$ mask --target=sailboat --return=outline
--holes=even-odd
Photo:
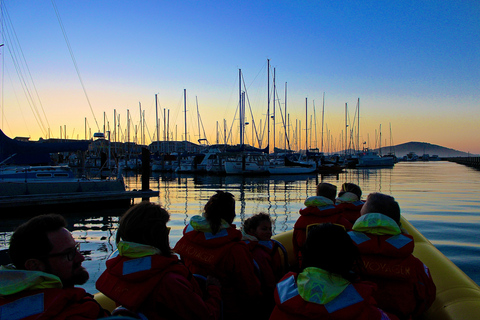
[[[315,173],[317,169],[317,165],[315,161],[310,159],[300,159],[301,155],[299,155],[295,158],[291,155],[284,154],[279,157],[276,157],[271,161],[268,169],[270,174],[275,175],[280,175],[291,174],[289,175],[298,174],[304,174]],[[284,125],[285,131],[285,139],[288,140],[286,129],[286,125]]]
[[[234,174],[237,175],[269,174],[268,167],[269,163],[267,157],[263,152],[251,151],[247,151],[244,144],[245,126],[245,92],[242,92],[242,73],[240,68],[239,71],[239,96],[240,142],[240,148],[238,152],[232,154],[224,160],[225,174],[230,175]],[[268,154],[268,144],[266,150]]]

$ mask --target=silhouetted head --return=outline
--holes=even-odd
[[[337,188],[335,185],[328,183],[319,183],[316,188],[316,195],[325,197],[335,202]]]
[[[67,224],[63,216],[56,214],[47,214],[34,217],[18,227],[11,237],[9,251],[10,258],[17,269],[22,270],[39,271],[49,273],[59,277],[64,287],[72,287],[76,284],[84,284],[89,278],[89,274],[81,264],[86,258],[79,252],[79,245],[74,239],[72,235],[66,228]]]
[[[245,220],[244,225],[244,233],[254,236],[261,241],[266,241],[271,239],[272,233],[272,222],[270,217],[268,214],[261,212]]]
[[[393,219],[400,227],[400,208],[398,202],[391,196],[384,194],[378,192],[369,194],[364,205],[361,210],[361,216],[370,213],[380,213],[385,215]]]
[[[349,192],[350,192],[358,196],[359,201],[360,200],[362,195],[362,191],[360,187],[358,185],[351,183],[343,183],[340,192],[338,193],[338,197],[342,196],[344,193]]]
[[[352,273],[353,266],[360,263],[360,253],[343,226],[329,223],[324,223],[309,227],[306,241],[302,249],[302,268],[313,267],[319,268],[340,275],[350,281],[353,276]]]
[[[120,242],[121,240],[131,242],[152,246],[160,249],[162,255],[168,256],[171,255],[171,249],[169,245],[169,229],[166,225],[170,218],[169,213],[159,205],[146,201],[142,201],[142,202],[131,207],[121,218],[119,222],[119,227],[116,236],[116,243]]]
[[[210,198],[204,207],[204,217],[209,221],[213,234],[216,234],[219,230],[221,223],[222,219],[226,221],[227,223],[232,224],[235,217],[235,201],[234,197],[231,193],[222,191],[216,191],[217,193],[210,197]]]

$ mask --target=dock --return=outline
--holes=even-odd
[[[11,196],[0,196],[0,212],[5,213],[19,214],[26,213],[33,209],[37,212],[42,212],[70,211],[85,210],[86,208],[99,207],[127,207],[132,204],[133,200],[136,198],[146,199],[159,196],[159,191],[145,190],[133,191],[113,191],[91,192],[62,193],[44,194],[35,194]]]
[[[478,169],[480,169],[480,157],[450,157],[448,158],[444,158],[444,160],[461,164]]]

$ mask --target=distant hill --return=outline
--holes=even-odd
[[[418,156],[422,156],[423,154],[436,155],[440,157],[462,157],[471,156],[474,154],[471,154],[453,149],[440,146],[424,142],[410,142],[402,144],[390,147],[382,147],[380,151],[380,149],[375,149],[383,155],[394,152],[397,157],[401,157],[405,156],[408,152],[415,152]]]

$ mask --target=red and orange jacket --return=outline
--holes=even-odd
[[[199,274],[206,276],[211,275],[219,279],[221,283],[225,319],[237,316],[242,316],[242,312],[253,312],[256,302],[261,295],[260,281],[256,275],[252,256],[247,246],[242,240],[242,233],[224,221],[219,232],[212,234],[207,220],[200,216],[194,216],[184,230],[183,236],[177,243],[174,250],[181,258],[192,273]],[[250,305],[253,310],[248,310]]]
[[[432,304],[436,296],[436,288],[428,268],[417,258],[413,256],[414,241],[412,236],[402,233],[400,228],[395,221],[382,214],[376,213],[369,213],[359,218],[349,234],[361,252],[364,268],[358,271],[363,279],[377,283],[378,289],[374,296],[380,308],[386,311],[394,313],[401,319],[414,318],[424,313]]]
[[[300,216],[297,220],[294,226],[293,240],[293,247],[295,256],[300,260],[300,251],[306,240],[306,231],[308,226],[311,225],[323,223],[331,223],[343,225],[347,231],[351,230],[352,225],[346,218],[342,216],[339,209],[335,206],[331,200],[321,196],[313,196],[306,199],[304,203],[306,207],[299,210]]]
[[[359,199],[358,196],[350,192],[346,192],[341,196],[336,199],[336,205],[342,215],[353,225],[360,216],[360,212],[365,202]]]
[[[220,319],[220,288],[215,286],[208,286],[208,296],[204,298],[203,293],[196,280],[186,267],[182,264],[175,255],[167,257],[159,254],[140,254],[135,258],[120,255],[110,259],[106,263],[107,267],[105,271],[96,282],[97,289],[120,305],[132,311],[145,315],[149,320],[162,319]],[[121,242],[125,244],[138,245],[133,243]]]
[[[31,320],[35,319],[82,320],[96,319],[109,316],[111,314],[102,308],[96,301],[93,296],[87,293],[81,288],[63,288],[59,278],[42,272],[18,270],[11,269],[9,270],[2,269],[0,272],[1,283],[0,288],[0,319]]]
[[[344,280],[344,285],[341,289],[337,288],[333,288],[334,295],[330,294],[328,288],[323,285],[314,284],[315,279],[310,279],[308,284],[310,288],[300,293],[300,286],[297,282],[299,278],[298,274],[291,272],[284,276],[277,286],[275,292],[275,297],[276,305],[270,317],[271,320],[314,319],[347,320],[351,319],[364,320],[397,320],[397,318],[384,312],[375,306],[375,301],[372,297],[372,294],[375,289],[375,285],[368,282],[349,283]],[[330,276],[328,275],[323,284],[328,283]],[[302,274],[306,272],[305,269]]]

